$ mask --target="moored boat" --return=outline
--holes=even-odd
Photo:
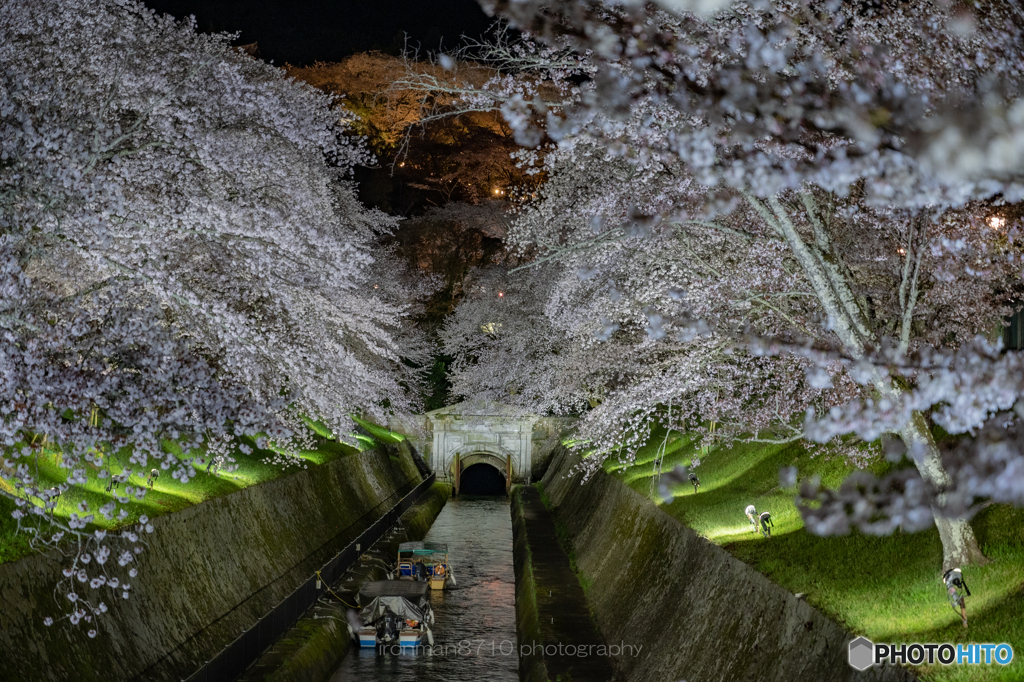
[[[374,581],[363,584],[359,592],[359,602],[362,606],[358,616],[363,626],[357,630],[350,629],[352,635],[359,643],[360,648],[370,648],[380,645],[397,645],[401,647],[412,647],[434,643],[430,627],[435,619],[427,595],[429,587],[425,582],[395,581]]]
[[[397,577],[401,580],[422,581],[428,583],[431,589],[442,590],[449,584],[456,585],[451,565],[447,544],[443,543],[423,542],[407,542],[400,544],[398,552],[398,562]]]

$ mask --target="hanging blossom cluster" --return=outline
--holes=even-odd
[[[977,12],[960,6],[878,3],[859,12],[847,4],[822,2],[739,2],[707,18],[630,5],[565,0],[553,3],[484,3],[551,46],[574,49],[585,65],[565,81],[575,89],[559,109],[537,89],[527,97],[509,89],[506,101],[520,107],[508,117],[524,141],[551,140],[523,161],[538,164],[550,180],[511,225],[507,240],[517,257],[533,260],[530,268],[509,274],[548,291],[531,310],[559,340],[548,341],[562,396],[601,395],[584,417],[580,433],[597,452],[629,454],[655,419],[684,429],[716,422],[716,435],[785,442],[809,438],[864,452],[856,440],[895,432],[918,470],[873,490],[872,511],[850,522],[864,527],[895,514],[904,528],[921,527],[895,511],[926,508],[943,541],[945,564],[984,560],[965,518],[977,507],[976,491],[1001,489],[999,500],[1015,502],[1024,480],[996,485],[996,480],[1018,469],[1011,458],[972,468],[972,446],[941,453],[927,425],[929,417],[968,436],[1014,405],[1021,394],[998,347],[990,342],[1022,290],[1019,230],[1023,156],[1001,154],[1021,144],[1018,110],[1024,48],[1024,17],[1015,3],[997,3]],[[463,393],[497,389],[505,370],[497,365],[504,330],[474,345],[466,341],[473,321],[488,316],[469,308],[452,354],[469,347],[455,380]],[[587,365],[588,345],[597,339],[624,360],[594,386],[602,355]],[[812,530],[842,531],[843,524],[813,524],[815,503],[803,509]],[[542,65],[524,62],[525,82],[544,82]],[[872,486],[849,485],[842,510]],[[563,77],[561,60],[551,78]]]
[[[1024,8],[1012,0],[989,3],[982,9],[956,3],[845,3],[838,0],[759,0],[727,3],[716,13],[714,3],[663,2],[661,9],[645,3],[592,0],[481,0],[481,6],[553,48],[572,48],[588,62],[573,69],[589,77],[562,106],[553,106],[547,97],[491,86],[487,95],[504,103],[504,110],[523,143],[539,140],[538,128],[563,145],[584,136],[638,164],[684,162],[692,176],[708,189],[711,204],[719,189],[730,188],[767,196],[808,183],[843,194],[859,182],[871,203],[905,206],[961,204],[978,196],[1002,193],[1010,202],[1024,199],[1024,186],[1018,180],[1024,143],[1024,102],[1019,98],[1023,72]],[[630,144],[622,138],[622,124],[645,99],[679,122],[668,131],[645,136],[643,148]],[[551,82],[563,83],[566,62],[563,57],[550,71]]]
[[[113,531],[93,530],[99,515],[114,523],[126,523],[128,502],[145,496],[146,487],[127,484],[130,478],[167,476],[186,484],[201,468],[230,470],[236,458],[252,453],[241,437],[255,438],[257,446],[299,447],[300,415],[320,419],[341,434],[348,431],[348,413],[412,409],[410,362],[422,356],[425,346],[408,323],[411,303],[423,285],[399,270],[399,260],[375,246],[379,237],[393,229],[395,220],[359,205],[349,173],[368,154],[345,133],[328,97],[229,47],[231,36],[197,34],[193,25],[157,15],[138,3],[121,0],[13,0],[0,12],[0,258],[0,494],[14,499],[19,526],[42,545],[56,545],[73,556],[66,600],[72,622],[90,622],[108,607],[90,589],[128,596],[142,537],[153,528],[147,521]],[[66,520],[53,514],[60,496],[92,473],[106,481],[114,501],[98,509],[83,508]],[[55,460],[68,477],[56,484],[38,479],[41,458]],[[167,441],[181,448],[183,456],[168,454]]]
[[[592,438],[613,453],[622,442],[642,443],[652,419],[669,419],[665,407],[674,403],[671,420],[680,429],[714,420],[718,439],[756,432],[776,442],[806,438],[800,417],[809,409],[827,413],[860,394],[860,374],[846,371],[851,363],[836,342],[820,300],[786,244],[743,197],[732,214],[697,220],[667,213],[700,200],[701,186],[662,168],[640,170],[592,145],[578,144],[570,152],[551,152],[551,178],[543,190],[543,200],[525,209],[514,223],[508,240],[522,253],[542,253],[535,266],[506,275],[470,295],[449,324],[448,352],[456,356],[454,387],[466,396],[484,390],[541,411],[572,412],[592,402],[583,423]],[[909,352],[968,341],[997,327],[1008,310],[1003,296],[993,294],[994,280],[1011,285],[1018,274],[1011,234],[991,230],[968,211],[946,214],[941,220],[922,222],[905,210],[876,208],[821,192],[808,200],[819,204],[835,250],[843,255],[845,271],[882,335],[905,337]],[[794,195],[788,204],[810,242],[813,230],[804,201]],[[479,328],[494,320],[503,321],[495,334],[479,334]],[[840,430],[815,438],[825,442],[846,431]],[[942,242],[961,244],[952,254]],[[608,371],[598,378],[606,353]]]

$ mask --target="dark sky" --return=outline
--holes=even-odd
[[[147,6],[180,19],[194,14],[200,31],[241,32],[237,45],[258,42],[260,58],[278,64],[306,65],[316,61],[336,61],[355,53],[374,49],[396,54],[402,49],[403,34],[408,33],[411,45],[419,44],[425,49],[436,50],[442,40],[446,48],[457,44],[462,34],[478,38],[492,22],[473,0],[143,0]]]

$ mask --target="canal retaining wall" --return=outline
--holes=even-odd
[[[517,638],[519,647],[519,677],[522,682],[546,682],[550,680],[585,680],[589,682],[609,682],[616,678],[608,654],[609,650],[598,629],[590,612],[584,591],[573,570],[571,560],[560,545],[555,522],[535,486],[519,486],[513,491],[511,508],[514,544],[513,548],[516,585]]]
[[[628,680],[726,680],[767,682],[801,680],[903,682],[915,679],[907,670],[888,666],[858,673],[847,664],[848,642],[854,637],[816,609],[663,512],[648,499],[602,471],[582,485],[582,476],[572,470],[578,458],[559,447],[542,482],[550,505],[585,586],[588,603],[606,641],[642,647],[640,655],[615,658],[616,674]]]
[[[43,625],[43,617],[55,612],[53,588],[64,565],[61,555],[51,552],[0,565],[0,679],[105,682],[114,680],[181,681],[264,615],[391,506],[421,479],[407,447],[400,445],[358,453],[154,519],[155,532],[147,538],[149,546],[139,558],[139,574],[133,582],[132,599],[122,600],[112,591],[106,601],[110,608],[95,639],[87,638],[86,628]]]
[[[515,581],[516,631],[519,648],[519,679],[523,682],[548,682],[549,676],[542,652],[536,651],[532,644],[545,641],[540,626],[540,615],[537,600],[537,586],[533,568],[533,558],[526,528],[526,523],[521,496],[521,485],[513,489],[511,509],[513,532],[513,549]]]
[[[389,567],[394,565],[399,543],[423,539],[450,497],[452,489],[448,483],[434,483],[413,506],[408,509],[389,533],[368,548],[360,561],[341,577],[306,615],[248,669],[238,682],[322,682],[331,678],[353,644],[346,623],[346,611],[350,605],[358,605],[358,588],[366,581],[387,579]]]

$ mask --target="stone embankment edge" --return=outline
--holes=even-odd
[[[255,665],[241,681],[260,680],[267,682],[312,682],[328,680],[344,659],[352,643],[345,621],[345,606],[341,604],[326,606],[316,606],[273,646],[273,655],[263,657],[270,660],[266,666]],[[448,483],[438,482],[433,484],[415,504],[403,514],[397,527],[399,531],[380,539],[371,549],[376,553],[394,557],[401,542],[422,540],[450,497],[452,488]],[[375,580],[384,579],[385,572],[379,563],[370,566],[365,579]],[[337,586],[331,588],[338,591]]]
[[[139,575],[132,583],[133,598],[124,601],[115,592],[99,595],[110,607],[95,640],[87,637],[85,628],[42,625],[44,615],[57,615],[54,590],[65,562],[58,552],[30,556],[0,566],[0,679],[15,670],[18,680],[105,682],[136,679],[180,681],[256,622],[373,521],[375,510],[384,512],[421,479],[406,446],[392,446],[351,455],[218,498],[154,520],[156,532],[147,538],[149,547],[139,558]]]
[[[532,556],[528,540],[522,500],[522,486],[517,486],[512,489],[511,502],[511,510],[513,533],[513,554],[515,581],[515,596],[517,640],[519,644],[519,675],[521,682],[548,682],[549,678],[543,655],[533,652],[533,647],[523,647],[524,643],[543,642],[539,621],[539,611],[536,598],[536,588],[533,572]]]
[[[720,680],[762,682],[789,682],[793,680],[827,680],[835,682],[909,682],[915,679],[910,671],[891,665],[859,673],[847,664],[848,643],[854,636],[822,613],[663,512],[653,502],[601,470],[585,482],[575,467],[581,460],[561,447],[552,461],[543,482],[557,520],[564,525],[582,577],[588,581],[588,600],[605,640],[643,646],[642,656],[613,659],[619,675],[630,680]]]

